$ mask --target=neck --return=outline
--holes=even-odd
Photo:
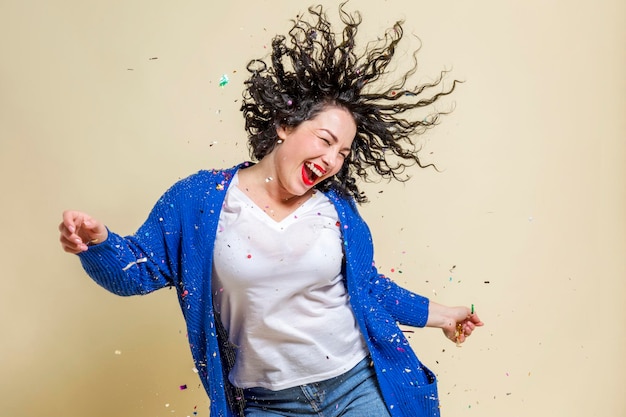
[[[304,200],[308,199],[312,193],[312,190],[302,195],[295,195],[286,191],[279,181],[276,173],[275,166],[272,162],[264,158],[253,166],[244,170],[240,171],[240,180],[249,193],[258,195],[261,190],[270,200],[283,205],[299,204]],[[242,176],[242,172],[245,174]]]

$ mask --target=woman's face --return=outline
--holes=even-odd
[[[351,114],[345,108],[334,106],[327,106],[313,118],[302,123],[295,128],[287,127],[281,127],[277,129],[278,137],[284,142],[274,149],[274,162],[276,166],[276,175],[280,185],[287,194],[292,196],[303,195],[318,183],[338,173],[349,154],[352,143],[356,133],[356,124]]]

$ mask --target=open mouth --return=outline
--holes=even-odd
[[[302,176],[304,183],[308,186],[312,186],[319,178],[325,174],[325,170],[321,167],[311,162],[307,162],[303,165],[302,172]]]

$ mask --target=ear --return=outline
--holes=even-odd
[[[286,140],[287,137],[293,128],[289,126],[278,125],[276,128],[277,135],[279,139]]]

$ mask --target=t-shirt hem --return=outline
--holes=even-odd
[[[365,352],[356,356],[350,361],[346,367],[341,367],[321,374],[311,375],[304,378],[300,378],[296,380],[284,381],[279,384],[272,384],[265,382],[256,382],[234,381],[230,382],[236,387],[244,389],[255,388],[259,387],[273,391],[279,391],[295,387],[312,383],[320,382],[334,378],[344,374],[351,370],[370,354]]]

